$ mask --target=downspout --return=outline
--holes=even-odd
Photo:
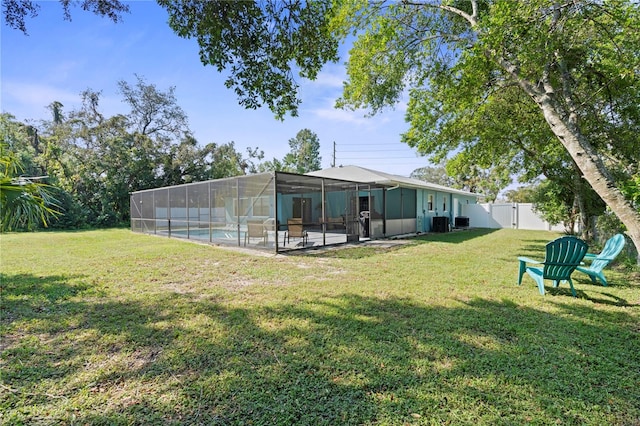
[[[327,245],[326,244],[326,229],[327,225],[326,222],[325,201],[326,201],[325,196],[326,198],[325,189],[325,180],[323,177],[321,180],[321,193],[322,199],[321,203],[322,225],[322,230],[323,246]]]
[[[279,227],[278,212],[279,214],[278,207],[278,172],[274,172],[274,180],[273,178],[274,186],[273,190],[274,196],[274,217],[275,239],[275,249],[276,255],[279,251]]]
[[[453,200],[453,195],[451,192],[449,195],[450,202],[449,203],[449,219],[450,217],[449,224],[449,230],[450,232],[452,228],[452,224],[454,224],[454,219],[453,215],[454,211]]]

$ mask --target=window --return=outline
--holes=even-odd
[[[428,197],[428,209],[429,211],[433,211],[434,205],[433,195],[431,193]]]
[[[233,208],[233,215],[237,217],[238,216],[248,216],[249,214],[250,200],[249,198],[240,198],[237,203],[234,199]],[[239,206],[239,211],[238,208],[238,204]]]
[[[254,198],[253,203],[253,216],[270,216],[270,208],[269,197],[264,196],[260,197]]]
[[[270,204],[268,196],[261,196],[263,197],[247,198],[239,198],[239,216],[270,216]],[[234,216],[238,216],[238,212],[236,203],[234,201]]]

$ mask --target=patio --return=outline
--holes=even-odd
[[[159,235],[175,238],[184,238],[222,245],[227,245],[279,252],[346,243],[384,236],[384,216],[380,212],[384,212],[384,185],[373,185],[319,177],[276,172],[222,179],[135,192],[131,194],[131,231]],[[293,227],[301,228],[301,235],[294,235]],[[365,219],[364,208],[368,211]]]

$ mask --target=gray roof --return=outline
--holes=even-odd
[[[465,191],[427,182],[417,179],[386,173],[365,168],[350,165],[325,169],[313,172],[307,173],[308,175],[329,178],[338,179],[356,182],[392,186],[397,186],[420,189],[426,189],[463,195],[479,197],[481,195]]]

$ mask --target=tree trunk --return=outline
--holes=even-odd
[[[576,165],[575,170],[575,176],[573,179],[574,190],[575,196],[574,205],[577,209],[581,238],[587,241],[591,240],[590,239],[590,229],[588,225],[588,212],[587,212],[583,195],[582,184],[580,175]]]
[[[630,201],[626,200],[621,191],[617,188],[615,183],[602,161],[594,151],[591,145],[576,127],[562,117],[549,94],[529,93],[540,107],[551,129],[569,153],[579,168],[585,179],[602,199],[617,216],[627,228],[627,233],[632,240],[638,252],[637,264],[640,264],[640,213],[634,209]]]
[[[640,266],[640,214],[624,196],[618,188],[606,167],[589,142],[580,131],[576,123],[577,119],[574,112],[565,114],[555,101],[553,88],[547,85],[547,90],[538,87],[533,83],[521,77],[518,68],[494,51],[486,51],[486,56],[496,61],[513,79],[536,103],[540,108],[552,131],[570,155],[586,180],[594,190],[627,228],[627,233],[634,244],[638,253],[636,261]]]

